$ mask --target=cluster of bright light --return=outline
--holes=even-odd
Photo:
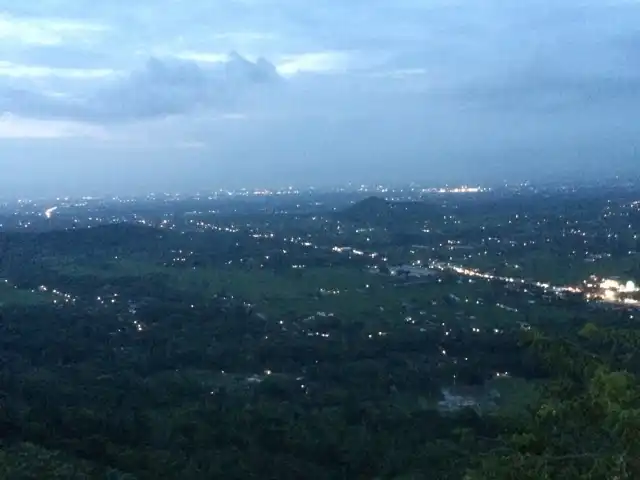
[[[509,283],[519,283],[521,284],[530,283],[535,286],[546,290],[552,290],[556,292],[566,292],[577,293],[581,291],[579,288],[570,286],[552,286],[551,284],[544,282],[528,282],[524,279],[521,278],[507,277],[489,274],[481,271],[444,263],[436,262],[431,267],[443,270],[450,270],[461,275],[472,277],[477,277],[489,280],[497,280]]]
[[[464,276],[482,278],[488,280],[497,280],[512,283],[529,284],[557,294],[561,294],[572,293],[577,294],[584,293],[587,299],[592,300],[596,300],[627,305],[640,305],[640,299],[632,298],[631,295],[640,293],[640,287],[633,281],[620,282],[613,279],[599,279],[593,275],[588,281],[584,281],[583,285],[573,286],[569,285],[563,286],[555,286],[545,282],[529,282],[523,278],[506,277],[494,275],[477,270],[441,262],[433,262],[429,267],[443,271],[448,270]]]
[[[592,276],[589,281],[584,282],[586,288],[590,290],[586,295],[588,299],[599,299],[607,302],[628,304],[632,305],[639,304],[639,300],[627,296],[633,294],[640,292],[640,288],[631,280],[623,282],[613,279],[602,279]]]
[[[57,207],[53,207],[46,210],[45,210],[44,214],[47,219],[51,218],[52,215],[55,210],[57,210]]]
[[[479,187],[475,187],[461,186],[462,187],[448,188],[442,188],[438,189],[439,194],[440,193],[477,193],[483,191],[483,189]]]

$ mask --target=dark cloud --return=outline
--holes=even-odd
[[[262,57],[256,60],[256,62],[251,62],[240,55],[236,52],[232,52],[229,56],[229,61],[225,63],[225,67],[226,81],[234,85],[259,84],[275,82],[279,80],[279,76],[274,65]]]
[[[172,185],[183,172],[197,172],[184,183],[276,185],[282,182],[332,182],[423,178],[430,181],[470,182],[500,178],[520,179],[554,172],[607,172],[614,166],[638,172],[640,105],[640,3],[632,0],[489,0],[478,2],[459,0],[329,0],[305,4],[297,0],[250,0],[219,2],[162,0],[90,2],[85,0],[0,1],[0,12],[14,13],[22,30],[14,27],[11,39],[0,46],[6,77],[0,77],[0,109],[23,117],[87,121],[105,132],[105,141],[84,137],[33,141],[32,135],[4,140],[0,164],[13,173],[2,188],[16,184],[15,173],[19,169],[27,187],[38,176],[58,188],[95,182],[96,189],[110,177],[115,185],[125,177],[149,186]],[[141,67],[125,75],[77,79],[68,72],[29,72],[28,68],[112,69],[129,72],[132,65]],[[274,60],[287,77],[286,88],[277,88],[281,81],[272,63],[231,54],[227,64],[206,62],[231,49]],[[20,128],[56,129],[55,123],[37,122]],[[178,151],[171,146],[191,144],[207,147]],[[298,62],[302,67],[295,74],[283,67]],[[201,59],[200,65],[165,57]],[[59,45],[42,46],[45,39],[59,39]],[[137,120],[173,117],[159,123]],[[99,29],[83,31],[84,21]],[[61,150],[51,162],[52,145]],[[139,58],[157,56],[139,66]],[[199,114],[213,111],[240,115]],[[67,172],[81,172],[71,180]]]
[[[477,85],[461,88],[446,90],[445,95],[454,99],[463,107],[477,108],[496,113],[504,112],[517,113],[544,113],[553,114],[562,111],[570,111],[577,112],[593,108],[612,107],[618,106],[627,109],[633,105],[640,109],[640,78],[606,77],[585,78],[581,77],[556,77],[548,75],[525,78],[516,77],[489,85]]]
[[[32,117],[60,118],[101,123],[122,122],[165,117],[209,109],[229,109],[251,89],[275,85],[281,80],[272,64],[263,58],[253,63],[232,51],[227,62],[208,68],[186,60],[150,58],[143,67],[113,81],[95,92],[74,98],[49,96],[25,88],[6,87],[0,100],[0,111]]]

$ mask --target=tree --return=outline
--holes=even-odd
[[[613,369],[605,356],[601,356],[570,340],[545,338],[536,333],[534,347],[542,364],[548,368],[551,378],[538,405],[531,411],[531,415],[524,427],[514,429],[497,437],[493,448],[475,458],[476,466],[467,473],[467,480],[486,479],[615,479],[631,479],[640,478],[640,393],[636,377],[628,371]],[[580,332],[581,336],[592,339],[600,333],[596,325],[586,325]]]

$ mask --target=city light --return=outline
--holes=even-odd
[[[610,303],[618,303],[626,305],[636,305],[640,303],[640,299],[634,298],[634,294],[638,294],[640,290],[633,280],[622,282],[612,278],[604,279],[600,279],[595,276],[591,276],[588,280],[584,282],[584,291],[587,299],[594,300],[598,300]]]
[[[45,210],[44,214],[47,219],[51,218],[54,211],[57,210],[57,207],[53,207],[46,210]]]

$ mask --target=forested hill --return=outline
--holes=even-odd
[[[372,196],[359,201],[339,212],[339,216],[352,221],[360,221],[385,222],[392,221],[401,222],[408,219],[415,218],[420,218],[424,219],[436,214],[439,210],[438,204],[432,201],[390,201],[380,197]]]
[[[323,367],[323,380],[311,371],[308,388],[284,375],[261,376],[249,381],[236,374],[219,375],[220,369],[229,372],[249,369],[259,356],[276,354],[278,347],[258,346],[256,335],[265,328],[241,310],[220,309],[191,315],[165,306],[144,328],[157,333],[148,338],[135,327],[114,337],[119,321],[111,317],[61,315],[60,311],[17,310],[2,314],[1,348],[3,353],[0,468],[1,478],[143,478],[273,478],[520,479],[560,478],[575,479],[639,478],[640,391],[636,380],[638,335],[635,331],[602,329],[589,324],[575,337],[560,339],[529,331],[520,341],[522,358],[550,379],[536,401],[527,407],[483,412],[475,408],[449,413],[409,403],[397,392],[379,390],[391,380],[398,386],[410,370],[392,368],[378,351],[371,360],[357,360],[364,345],[350,344],[346,351],[336,343],[325,350],[323,364],[333,357],[333,370]],[[316,356],[300,344],[272,365],[283,372],[287,361],[305,361],[306,355]],[[354,390],[338,386],[339,377],[350,377]],[[206,338],[216,338],[215,347],[207,346]]]
[[[99,225],[90,228],[55,230],[43,232],[0,232],[0,253],[10,253],[17,250],[41,252],[46,251],[57,253],[68,251],[78,251],[88,248],[92,245],[101,250],[105,250],[114,247],[136,249],[149,246],[155,240],[164,238],[173,233],[150,227],[128,223],[119,223],[115,224]]]

